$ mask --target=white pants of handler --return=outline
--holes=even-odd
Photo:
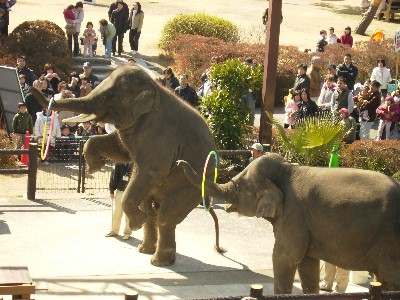
[[[129,226],[129,221],[127,217],[123,212],[122,205],[122,199],[123,191],[117,190],[115,191],[114,208],[112,215],[112,226],[111,231],[117,234],[119,233],[120,227],[122,221],[122,217],[124,214],[125,224],[124,231],[124,235],[131,235],[132,231]]]
[[[336,286],[334,290],[336,292],[341,293],[345,293],[349,280],[349,275],[350,271],[349,270],[345,270],[335,266],[329,263],[325,262],[325,273],[323,281],[320,286],[321,289],[328,290],[332,290],[334,280],[336,275]]]

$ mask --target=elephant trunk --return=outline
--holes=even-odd
[[[205,182],[205,194],[209,195],[220,200],[224,200],[228,203],[235,204],[237,203],[237,197],[234,183],[231,181],[225,184],[218,184],[206,179]],[[203,179],[200,175],[195,172],[189,163],[183,160],[178,160],[177,165],[183,169],[187,178],[192,184],[200,189],[202,188],[202,183]]]
[[[52,103],[51,109],[55,110],[66,111],[71,111],[77,113],[83,113],[85,114],[90,113],[88,107],[91,101],[91,100],[88,96],[80,98],[72,98],[60,99]],[[30,88],[29,92],[30,91],[42,107],[48,107],[49,101],[42,93],[35,88]]]

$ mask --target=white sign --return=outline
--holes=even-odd
[[[394,42],[394,51],[396,52],[400,51],[400,29],[399,29],[395,31]]]
[[[91,4],[95,5],[96,4],[96,0],[83,0],[82,2],[85,4]]]

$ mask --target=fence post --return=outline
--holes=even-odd
[[[29,153],[28,174],[27,195],[27,200],[35,200],[36,185],[37,173],[37,166],[38,168],[37,159],[37,143],[30,143],[29,146]]]
[[[379,300],[381,299],[382,285],[380,282],[371,282],[370,285],[370,290],[369,288],[370,296],[370,300]]]
[[[252,284],[250,290],[250,297],[260,299],[264,298],[263,297],[263,285],[257,284]]]
[[[85,157],[86,156],[82,155],[82,193],[86,192],[85,191],[85,184],[86,170],[86,166]]]
[[[130,291],[130,292],[125,293],[125,300],[137,300],[138,298],[138,292],[134,291]]]
[[[83,150],[83,142],[81,139],[79,142],[79,157],[78,162],[79,160],[78,178],[78,184],[77,191],[79,194],[81,190],[82,172],[82,168]]]

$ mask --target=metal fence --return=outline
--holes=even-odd
[[[36,187],[38,192],[43,193],[47,192],[51,193],[76,192],[81,193],[85,192],[90,193],[103,192],[108,189],[110,176],[113,164],[111,161],[105,160],[105,166],[99,171],[92,174],[88,174],[85,167],[85,162],[83,154],[83,147],[88,138],[57,138],[48,153],[46,160],[42,161],[40,158],[41,144],[39,144],[37,183]],[[224,180],[234,175],[238,172],[234,172],[229,173],[224,169],[230,162],[229,158],[233,157],[240,161],[244,161],[251,156],[250,150],[222,150],[217,153],[222,159],[219,172],[221,178]]]

